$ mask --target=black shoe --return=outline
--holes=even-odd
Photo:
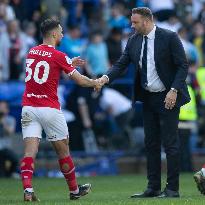
[[[161,191],[159,190],[154,190],[150,188],[148,188],[148,189],[143,192],[144,193],[136,194],[132,195],[131,198],[142,198],[155,197],[160,195],[161,193]]]
[[[78,186],[79,190],[80,191],[76,194],[72,193],[70,193],[70,200],[76,200],[80,198],[80,197],[88,194],[91,189],[91,184],[83,184],[85,185],[80,185]]]
[[[159,196],[156,197],[159,198],[176,198],[180,197],[180,196],[178,191],[174,191],[166,188],[165,189]]]

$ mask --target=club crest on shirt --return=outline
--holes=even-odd
[[[66,60],[66,62],[70,65],[72,65],[72,60],[67,56],[65,56]]]

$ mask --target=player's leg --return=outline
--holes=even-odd
[[[34,138],[25,138],[24,141],[25,150],[24,152],[24,156],[21,162],[20,168],[21,170],[21,174],[24,191],[26,189],[32,189],[32,179],[34,168],[34,162],[38,149],[39,144],[39,140],[40,139],[32,137]]]
[[[25,138],[24,140],[24,144],[25,148],[23,160],[22,158],[20,167],[21,171],[21,176],[24,192],[24,201],[39,201],[39,200],[34,194],[34,192],[32,184],[32,180],[34,169],[34,162],[36,155],[38,151],[39,143],[39,139],[36,137],[32,137],[28,138]]]
[[[82,196],[87,195],[91,188],[91,186],[90,184],[78,185],[77,182],[75,174],[75,167],[71,156],[69,151],[68,140],[69,139],[62,139],[64,140],[52,141],[52,144],[58,156],[60,169],[64,176],[69,188],[70,194],[70,199],[73,200],[80,198]]]
[[[42,109],[42,115],[44,118],[44,122],[46,123],[42,123],[43,128],[47,136],[47,140],[52,142],[52,144],[58,156],[60,168],[65,178],[69,188],[70,192],[70,198],[72,199],[76,199],[88,193],[90,189],[90,184],[87,184],[82,186],[78,186],[76,179],[75,172],[75,167],[71,156],[69,151],[68,140],[68,130],[66,122],[63,114],[61,110],[54,109],[50,108],[44,108],[46,109]]]
[[[39,201],[35,195],[34,196],[34,192],[32,184],[32,178],[34,170],[34,162],[38,151],[39,143],[41,136],[42,128],[35,115],[33,111],[34,108],[28,107],[24,107],[22,110],[22,117],[21,121],[22,125],[22,131],[24,142],[24,156],[22,160],[21,161],[20,167],[21,171],[21,176],[24,192],[24,200],[27,201]]]
[[[202,193],[201,194],[205,195],[205,163],[202,167],[202,169],[194,174],[194,179],[197,185],[198,190]]]
[[[62,139],[64,140],[52,141],[52,144],[55,150],[57,155],[58,155],[59,163],[60,168],[62,172],[63,173],[69,188],[70,192],[77,193],[78,191],[78,186],[75,175],[75,167],[69,152],[68,143],[68,139]]]

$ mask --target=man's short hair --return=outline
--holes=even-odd
[[[153,15],[151,10],[147,7],[140,7],[136,8],[133,8],[132,10],[132,14],[138,14],[150,20],[153,20]]]
[[[51,31],[56,28],[60,25],[60,21],[56,19],[48,19],[44,20],[41,24],[40,29],[43,37],[46,37],[49,33]]]

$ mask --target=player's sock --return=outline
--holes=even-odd
[[[21,170],[21,176],[24,190],[27,189],[32,189],[32,179],[34,168],[34,161],[32,157],[24,157],[21,162],[20,168]]]
[[[76,194],[79,192],[78,185],[76,180],[75,171],[75,167],[72,159],[71,156],[69,156],[59,160],[59,163],[61,171],[63,174],[65,178],[69,188],[70,192]]]

